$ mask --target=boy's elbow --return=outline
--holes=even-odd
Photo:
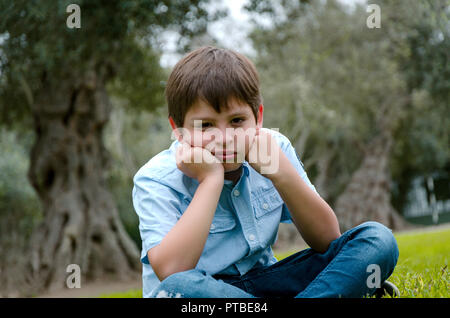
[[[341,234],[338,221],[334,211],[331,210],[331,217],[330,221],[325,233],[321,236],[324,239],[319,243],[318,252],[323,253],[327,251],[331,243],[332,242],[337,239],[341,236]]]
[[[180,272],[191,269],[189,268],[184,268],[177,262],[162,259],[158,254],[157,251],[153,249],[149,250],[147,254],[150,263],[155,274],[160,281],[162,281],[171,275]]]
[[[323,241],[319,242],[316,243],[314,248],[313,249],[320,253],[325,253],[328,249],[331,243],[335,240],[341,236],[341,234],[339,230],[336,230],[328,235]]]
[[[164,267],[160,268],[153,268],[155,274],[160,281],[162,281],[164,280],[171,275],[176,273],[177,272],[167,270],[166,271]]]
[[[162,281],[166,278],[172,274],[168,269],[168,267],[158,254],[156,249],[158,248],[154,247],[147,252],[148,259],[151,266],[155,274],[160,281]]]

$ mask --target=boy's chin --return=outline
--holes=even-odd
[[[243,163],[222,163],[225,172],[229,172],[239,169],[242,164]]]

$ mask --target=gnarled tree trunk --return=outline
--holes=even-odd
[[[123,228],[114,201],[105,184],[104,171],[108,161],[108,156],[102,140],[102,133],[110,113],[110,104],[104,85],[104,76],[99,72],[91,72],[79,82],[67,80],[42,88],[33,105],[36,139],[32,150],[29,177],[42,201],[44,213],[44,220],[34,233],[32,238],[30,256],[30,273],[28,277],[33,287],[33,292],[63,287],[69,274],[65,271],[70,263],[80,265],[82,282],[109,274],[119,279],[134,276],[140,268],[138,250]]]
[[[388,131],[384,130],[380,135],[373,139],[371,143],[364,149],[364,158],[361,165],[354,173],[344,191],[337,200],[334,210],[338,218],[342,232],[366,221],[377,221],[393,229],[397,230],[407,226],[406,221],[395,211],[390,202],[390,175],[388,169],[388,165],[392,141],[392,137]]]

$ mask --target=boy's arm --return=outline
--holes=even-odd
[[[310,188],[300,176],[285,154],[280,149],[280,164],[277,172],[267,176],[272,182],[282,198],[291,214],[292,218],[297,229],[309,246],[313,249],[319,252],[325,252],[332,241],[340,236],[339,224],[334,212],[325,201]]]
[[[193,148],[184,154],[177,153],[177,167],[186,174],[195,178],[199,181],[199,185],[190,204],[178,221],[162,240],[160,244],[150,249],[147,254],[150,262],[155,273],[161,281],[170,275],[179,272],[189,270],[195,268],[202,253],[209,233],[210,228],[223,186],[224,180],[224,174],[222,165],[217,160],[212,163],[203,162],[198,164],[192,162],[187,164],[183,162],[188,156],[192,159],[195,151],[201,151],[203,156],[211,156],[209,162],[213,159],[211,154],[202,149],[195,149]]]
[[[204,248],[223,185],[223,173],[222,178],[218,175],[205,178],[199,185],[189,206],[174,226],[158,245],[148,251],[148,257],[154,271],[157,276],[161,281],[170,275],[179,272],[195,268]]]
[[[270,179],[285,203],[299,232],[308,245],[315,250],[321,252],[325,252],[332,241],[340,236],[339,224],[334,212],[325,201],[310,188],[302,178],[299,173],[289,159],[270,134],[260,130],[258,137],[254,141],[252,148],[259,149],[262,143],[267,143],[265,149],[270,149],[269,154],[272,160],[278,160],[278,167],[274,173],[264,174],[264,176]],[[249,162],[257,171],[261,171],[263,166],[258,160],[255,162]],[[289,147],[292,147],[289,142]]]

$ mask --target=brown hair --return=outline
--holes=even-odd
[[[185,116],[190,107],[199,99],[203,100],[213,107],[219,113],[222,107],[228,108],[230,100],[233,98],[246,103],[250,106],[256,120],[257,116],[258,108],[262,101],[259,86],[259,78],[255,67],[251,61],[243,55],[231,50],[209,46],[205,46],[197,49],[189,53],[176,64],[169,77],[165,92],[169,114],[173,119],[177,127],[183,127]]]

